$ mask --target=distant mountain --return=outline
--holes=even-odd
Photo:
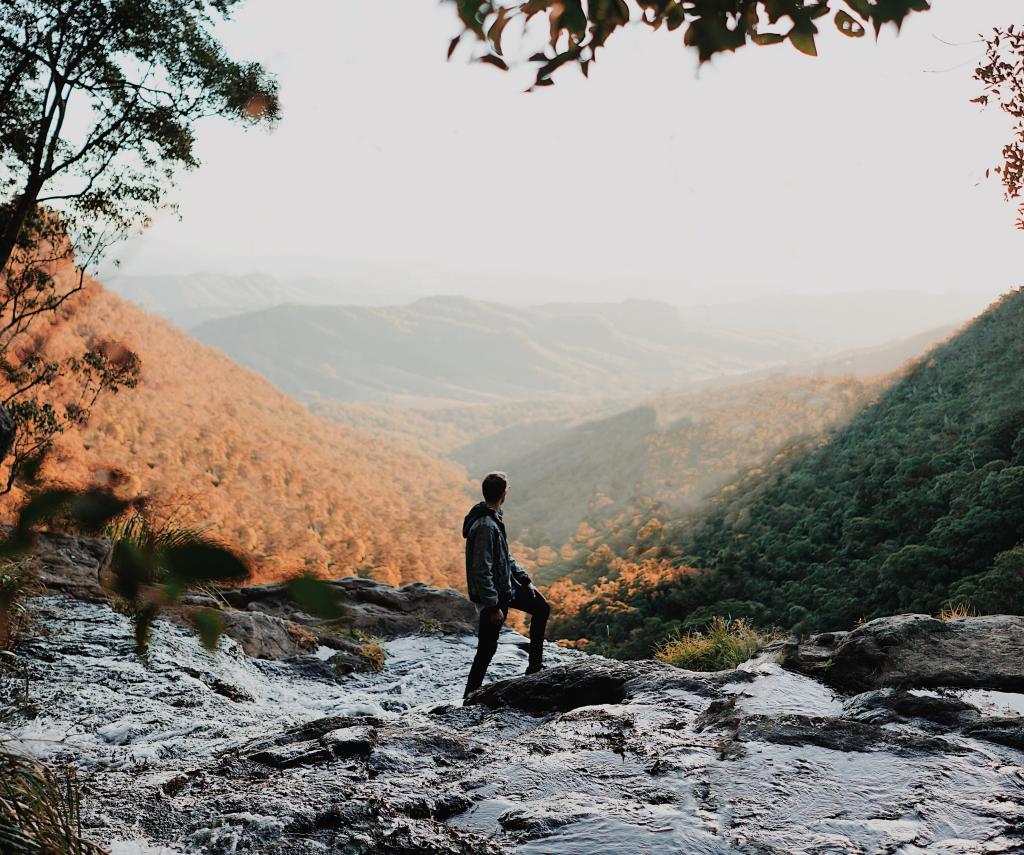
[[[683,310],[688,318],[711,325],[750,331],[768,330],[815,340],[829,353],[878,346],[919,334],[923,330],[960,325],[983,310],[990,301],[989,296],[957,292],[942,293],[884,290],[815,295],[773,295],[758,299],[701,306],[688,306]]]
[[[625,656],[644,655],[664,635],[717,614],[806,631],[852,626],[856,621],[898,612],[932,613],[949,604],[985,612],[1024,613],[1024,291],[1011,292],[958,334],[920,359],[876,403],[822,441],[796,443],[728,485],[694,516],[673,519],[653,508],[625,522],[612,539],[630,547],[619,555],[628,560],[697,567],[706,571],[665,583],[603,585],[556,631],[568,637],[598,633],[604,650]]]
[[[181,275],[126,276],[113,273],[107,280],[109,289],[148,311],[187,329],[205,321],[290,303],[310,305],[355,303],[370,305],[406,302],[408,296],[352,287],[348,284],[330,280],[304,279],[285,282],[263,274],[234,275],[211,273],[196,273]]]
[[[515,400],[496,403],[445,403],[399,398],[386,402],[364,402],[321,399],[310,402],[311,411],[374,434],[399,440],[432,455],[460,462],[474,479],[502,462],[528,460],[533,453],[546,454],[545,446],[554,446],[569,432],[596,420],[608,427],[618,423],[612,417],[636,406],[638,396],[622,393],[617,397],[551,400]],[[696,401],[709,402],[719,390],[736,397],[743,394],[741,388],[776,383],[779,374],[802,378],[821,375],[872,378],[894,371],[953,334],[955,327],[942,327],[879,346],[849,350],[830,356],[796,362],[770,369],[694,383],[661,397],[658,406],[662,415],[673,396],[683,402],[690,393]],[[601,425],[594,425],[598,435],[603,431]]]
[[[460,298],[428,298],[400,308],[284,306],[203,323],[194,330],[198,338],[217,347],[305,402],[318,399],[378,401],[403,396],[442,401],[494,402],[506,399],[575,399],[627,395],[638,398],[671,385],[780,364],[806,356],[810,349],[796,337],[769,332],[734,332],[688,319],[680,310],[665,304],[632,300],[618,305],[588,304],[518,308]]]
[[[272,580],[305,570],[337,576],[361,573],[392,583],[424,581],[448,585],[462,585],[460,524],[466,503],[462,470],[395,442],[315,417],[264,379],[170,325],[92,283],[48,330],[50,355],[80,353],[84,341],[119,340],[141,355],[143,376],[139,387],[102,400],[87,427],[63,437],[46,471],[52,478],[75,485],[87,485],[104,472],[114,471],[129,493],[150,496],[150,510],[182,524],[202,526],[256,559],[258,580]],[[18,496],[8,496],[1,508],[9,513]]]
[[[915,335],[874,346],[847,350],[828,357],[811,360],[785,367],[786,373],[805,374],[817,373],[832,374],[847,374],[861,376],[873,376],[895,370],[910,360],[916,359],[936,345],[948,339],[963,324],[950,324],[924,331]]]

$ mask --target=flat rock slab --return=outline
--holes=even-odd
[[[378,743],[378,720],[370,717],[331,716],[311,721],[248,745],[239,752],[251,761],[275,768],[282,769],[318,764],[341,758],[368,755]]]
[[[882,688],[983,688],[1013,692],[1024,692],[1024,618],[1018,616],[994,615],[944,621],[925,615],[899,615],[874,620],[850,632],[826,633],[814,636],[804,643],[785,642],[777,645],[776,652],[785,667],[809,675],[843,691],[860,692]]]
[[[619,703],[643,693],[677,690],[707,697],[716,696],[722,683],[748,679],[747,673],[732,671],[704,674],[682,670],[656,662],[645,660],[627,662],[599,659],[595,657],[559,667],[546,669],[536,674],[494,682],[486,685],[466,699],[466,704],[480,704],[491,708],[510,707],[534,713],[566,712],[580,707]]]

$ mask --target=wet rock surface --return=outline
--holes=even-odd
[[[262,659],[286,660],[304,656],[324,645],[336,651],[332,671],[321,667],[323,676],[341,677],[353,672],[375,670],[377,663],[366,647],[366,638],[389,638],[421,634],[464,634],[476,632],[477,608],[460,592],[417,583],[395,588],[366,578],[348,577],[329,582],[343,607],[342,618],[330,625],[302,611],[288,595],[284,584],[256,585],[223,591],[219,599],[199,593],[187,593],[182,599],[182,605],[216,609],[224,616],[224,634],[238,642],[245,654]],[[84,602],[111,603],[109,592],[102,584],[110,553],[110,543],[93,538],[44,533],[37,535],[35,547],[27,559],[45,594],[70,596]],[[186,619],[169,610],[163,617],[188,625]]]
[[[329,583],[337,592],[344,608],[344,623],[348,627],[371,636],[388,638],[431,632],[459,634],[476,632],[477,608],[461,593],[452,589],[439,589],[419,582],[395,588],[367,578],[347,577]],[[236,609],[254,613],[271,615],[300,624],[318,626],[288,598],[284,584],[272,584],[240,588],[224,592],[225,601]],[[331,646],[328,638],[321,638],[321,642]]]
[[[328,646],[287,660],[252,659],[230,638],[210,655],[180,625],[158,622],[148,662],[133,655],[130,623],[107,607],[58,597],[35,601],[46,636],[19,649],[19,667],[28,673],[33,714],[11,706],[4,736],[28,752],[77,767],[84,785],[83,820],[87,834],[118,852],[285,853],[534,853],[538,855],[594,855],[598,853],[871,853],[965,855],[1024,851],[1024,755],[1020,739],[1024,696],[987,689],[876,689],[847,694],[763,658],[734,671],[706,675],[681,672],[656,663],[619,663],[549,646],[549,670],[524,678],[527,657],[518,635],[503,632],[488,684],[464,707],[459,698],[475,645],[471,635],[409,635],[383,642],[387,657],[382,672],[333,677]]]
[[[1000,615],[973,617],[944,621],[925,615],[899,615],[873,620],[852,631],[819,634],[800,644],[785,642],[778,645],[778,652],[789,668],[815,677],[844,691],[862,691],[879,688],[982,688],[1024,693],[1024,617]]]

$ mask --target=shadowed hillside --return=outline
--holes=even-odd
[[[458,532],[465,504],[462,475],[456,466],[434,460],[414,450],[314,416],[263,379],[168,324],[145,313],[93,283],[61,321],[51,328],[48,347],[53,354],[76,352],[84,340],[118,340],[142,356],[143,376],[139,388],[102,400],[84,431],[62,437],[47,474],[76,486],[92,482],[107,469],[117,470],[127,492],[149,495],[153,511],[183,524],[209,526],[212,533],[256,558],[256,578],[269,581],[305,569],[339,576],[361,572],[389,582],[426,581],[461,585],[461,542]]]

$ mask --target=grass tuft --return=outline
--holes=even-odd
[[[386,654],[383,648],[377,643],[373,641],[367,641],[361,647],[358,654],[367,661],[373,671],[378,673],[384,670]]]
[[[103,849],[81,838],[79,785],[72,770],[57,772],[35,761],[0,748],[0,850],[7,855],[102,855]]]
[[[9,561],[0,562],[0,650],[9,650],[17,639],[29,626],[31,619],[26,600],[38,586],[36,581],[30,571],[26,561]]]
[[[764,638],[741,619],[731,621],[716,615],[704,631],[695,631],[667,639],[656,651],[655,659],[677,667],[695,671],[717,671],[731,669],[751,658],[762,647]]]
[[[968,617],[976,617],[978,614],[975,608],[969,604],[961,602],[959,603],[952,603],[940,610],[938,617],[944,622],[955,620]]]

